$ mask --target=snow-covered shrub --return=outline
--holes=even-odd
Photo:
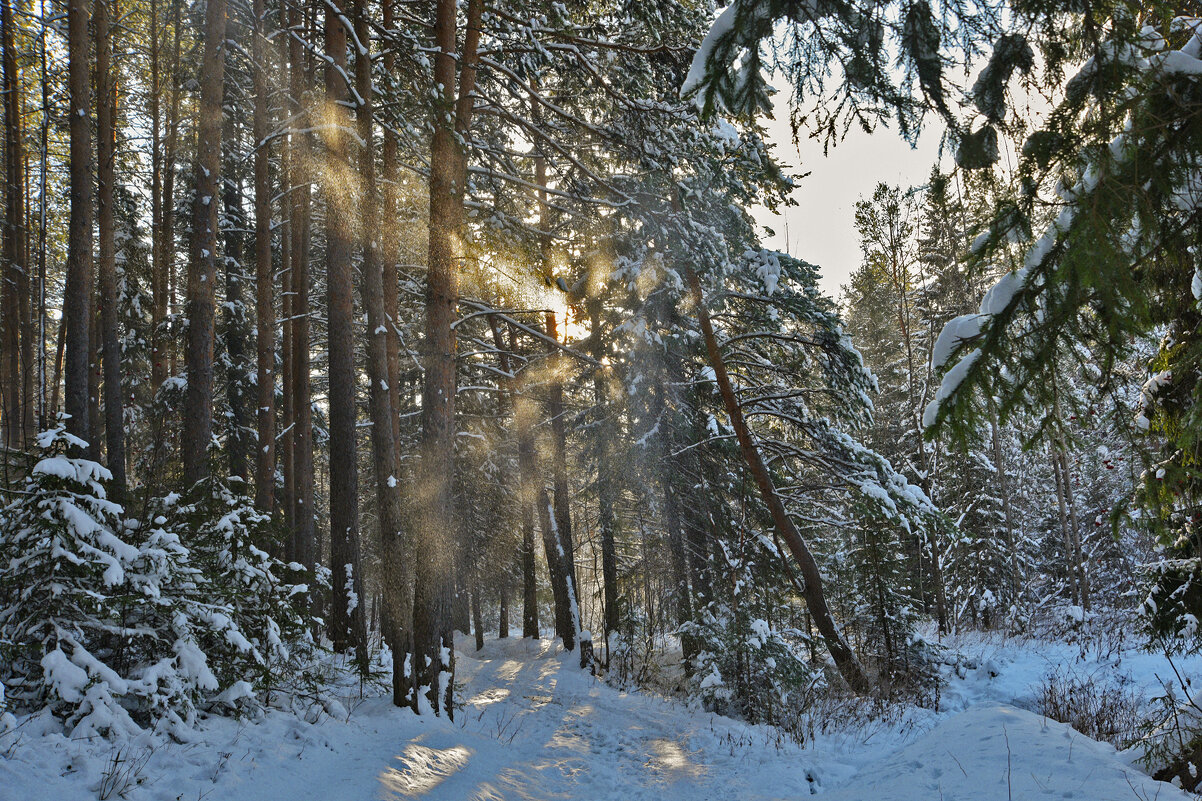
[[[713,604],[701,617],[700,621],[687,624],[681,630],[694,637],[700,649],[694,660],[691,680],[693,693],[702,700],[706,708],[722,714],[733,715],[754,723],[779,723],[791,707],[799,704],[800,696],[815,683],[814,673],[799,652],[806,640],[804,633],[794,630],[777,630],[761,617],[751,618],[740,610]]]
[[[1145,567],[1149,589],[1143,607],[1146,613],[1150,638],[1157,645],[1173,651],[1193,652],[1202,648],[1202,633],[1199,629],[1199,620],[1202,615],[1202,559],[1190,557],[1186,558],[1163,558]]]
[[[1197,792],[1202,783],[1202,697],[1183,684],[1163,683],[1164,694],[1151,699],[1155,711],[1149,718],[1142,735],[1132,749],[1151,775],[1159,781],[1173,782],[1189,792]]]
[[[165,500],[145,550],[165,565],[184,546],[188,555],[175,571],[164,571],[172,583],[160,589],[170,605],[174,627],[183,613],[192,627],[182,648],[203,652],[222,692],[214,700],[236,708],[255,703],[256,692],[270,692],[281,680],[292,677],[292,667],[312,653],[311,621],[304,616],[309,586],[298,582],[303,566],[283,563],[268,551],[278,539],[270,517],[255,508],[250,498],[234,489],[231,482],[209,477],[195,486],[186,504],[169,495]]]
[[[90,460],[66,455],[71,446],[84,446],[61,426],[39,435],[37,457],[17,498],[3,509],[0,542],[0,682],[8,685],[12,703],[20,707],[50,706],[80,737],[115,730],[132,731],[138,727],[118,700],[130,691],[127,673],[130,650],[145,634],[129,623],[129,611],[136,602],[128,574],[139,558],[139,549],[122,539],[121,508],[107,500],[102,482],[111,477],[106,468]]]
[[[284,565],[264,550],[270,540],[269,520],[226,484],[213,478],[197,486],[192,504],[181,504],[175,494],[151,503],[149,523],[122,519],[123,509],[105,499],[106,468],[67,453],[80,443],[60,427],[39,436],[37,457],[20,494],[2,512],[0,544],[0,682],[8,686],[11,704],[23,711],[49,706],[74,736],[135,734],[144,724],[185,740],[199,708],[224,707],[240,711],[256,708],[280,681],[306,676],[300,665],[312,654],[312,638],[300,604],[307,588],[286,580],[299,567]]]
[[[1108,671],[1097,674],[1080,674],[1061,666],[1046,675],[1039,686],[1036,710],[1047,717],[1070,725],[1078,731],[1093,739],[1108,742],[1123,750],[1138,738],[1144,699],[1138,688],[1118,682]]]

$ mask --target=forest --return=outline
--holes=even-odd
[[[1117,0],[516,0],[0,0],[4,137],[0,255],[0,799],[715,798],[1194,798],[1202,789],[1202,530],[1202,10],[1195,3]],[[850,133],[941,142],[918,186],[879,175],[851,211],[861,257],[856,265],[811,265],[805,236],[780,252],[765,244],[808,184],[797,146],[843,147]],[[850,276],[833,298],[819,280],[841,266]],[[766,123],[785,115],[794,141],[775,141]]]

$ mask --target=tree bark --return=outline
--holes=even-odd
[[[209,474],[208,448],[212,438],[213,376],[218,193],[221,176],[222,103],[224,91],[224,42],[226,22],[226,0],[208,0],[205,12],[205,35],[200,80],[201,87],[195,176],[197,185],[193,211],[194,248],[189,264],[186,303],[188,330],[186,356],[187,390],[185,398],[182,449],[185,484],[190,487]]]
[[[399,289],[400,235],[393,225],[386,225],[382,234],[383,250],[382,273],[384,310],[387,317],[388,334],[386,338],[388,377],[394,442],[399,456],[401,395],[399,320]],[[398,138],[391,125],[383,128],[382,162],[383,200],[383,220],[396,221],[399,208],[398,177]],[[392,31],[394,27],[394,0],[382,0],[382,23],[385,31]],[[393,42],[387,40],[383,57],[385,75],[395,74],[395,47]]]
[[[529,428],[530,406],[518,398],[518,382],[509,356],[516,343],[514,338],[506,345],[499,322],[495,315],[489,315],[489,322],[501,369],[507,377],[502,379],[508,400],[508,410],[499,404],[498,417],[513,416],[518,448],[519,475],[518,502],[521,514],[521,526],[522,538],[517,559],[523,579],[523,637],[538,637],[538,618],[535,573],[533,531],[534,527],[533,508],[533,440]],[[509,570],[503,568],[501,582],[501,638],[508,637],[509,590]]]
[[[100,314],[102,334],[104,394],[104,422],[108,468],[112,474],[111,495],[114,502],[123,503],[126,489],[122,379],[122,359],[120,339],[114,220],[115,148],[116,81],[110,63],[113,50],[110,32],[113,0],[96,0],[93,12],[96,44],[97,130],[97,205],[98,209]]]
[[[471,599],[472,626],[475,637],[476,650],[479,651],[483,649],[484,645],[484,634],[482,616],[481,595],[481,587],[477,576],[473,576],[473,580],[471,586]]]
[[[344,127],[350,125],[346,110],[350,97],[347,69],[347,23],[342,0],[336,0],[325,10],[327,65],[325,72],[326,101],[334,124],[325,126],[324,145],[336,179],[326,181],[323,190],[326,206],[326,251],[328,338],[330,496],[329,501],[331,566],[334,586],[329,624],[334,650],[341,653],[354,647],[361,669],[366,669],[366,644],[358,521],[358,494],[353,317],[352,233],[350,223],[356,211],[354,193],[343,185],[341,166],[351,166]]]
[[[91,440],[88,391],[91,355],[91,302],[93,283],[92,242],[92,191],[93,169],[90,123],[91,100],[88,27],[89,20],[87,0],[68,0],[68,74],[70,100],[69,129],[70,150],[69,157],[70,204],[67,270],[63,302],[63,323],[66,332],[64,382],[64,398],[68,432],[85,441]]]
[[[363,186],[360,206],[363,285],[360,296],[367,311],[367,355],[372,452],[380,530],[380,547],[383,566],[381,581],[383,596],[382,633],[392,649],[393,669],[393,704],[403,707],[412,703],[409,682],[404,669],[410,652],[409,633],[412,610],[409,603],[409,579],[405,574],[403,516],[398,455],[393,426],[394,419],[387,344],[392,337],[385,305],[380,237],[376,205],[377,190],[373,149],[373,92],[370,56],[360,51],[356,59],[356,90],[362,101],[358,116],[358,136],[367,145],[360,148],[359,171]],[[370,37],[365,0],[355,0],[356,37],[366,47]]]
[[[256,508],[269,515],[273,513],[275,496],[275,335],[276,321],[274,309],[271,228],[271,200],[268,91],[266,75],[267,59],[264,0],[253,0],[252,60],[254,103],[252,125],[254,156],[254,187],[256,306],[256,338],[257,400],[256,409],[255,490]]]
[[[602,563],[603,621],[606,664],[608,668],[610,635],[619,629],[620,621],[615,533],[616,524],[615,517],[616,493],[613,479],[614,467],[610,447],[611,438],[614,434],[605,410],[609,401],[605,384],[607,370],[597,368],[593,375],[594,402],[602,412],[596,443],[596,457],[598,516],[598,526],[600,530]],[[591,299],[588,304],[590,319],[590,355],[602,364],[606,354],[600,315],[602,306],[600,299]]]
[[[291,436],[293,485],[293,522],[297,561],[304,565],[309,575],[314,576],[318,556],[315,525],[313,436],[310,370],[309,232],[310,196],[309,174],[307,170],[308,140],[302,130],[308,119],[308,111],[303,104],[307,79],[301,38],[304,34],[301,12],[295,5],[288,10],[292,34],[289,38],[290,88],[293,101],[297,106],[292,115],[294,120],[290,140],[292,174],[290,192],[293,201],[290,234],[291,267],[292,375],[292,411],[295,418]],[[320,617],[323,604],[322,592],[313,579],[312,612]]]
[[[20,77],[14,40],[15,30],[12,0],[1,0],[0,7],[2,18],[2,45],[5,133],[5,223],[3,257],[2,321],[3,339],[0,345],[4,358],[4,403],[0,414],[4,421],[4,444],[12,448],[23,449],[32,421],[26,415],[32,400],[32,386],[26,387],[26,378],[32,379],[32,326],[26,326],[28,295],[27,229],[25,211],[24,167]]]
[[[247,372],[245,362],[245,305],[242,289],[244,278],[243,268],[245,217],[242,200],[243,191],[240,172],[234,168],[222,183],[222,202],[225,210],[226,230],[223,239],[226,295],[224,304],[224,345],[227,359],[226,384],[228,411],[225,452],[228,459],[229,475],[240,480],[244,489],[248,477],[246,393]],[[227,162],[236,166],[242,159],[240,130],[230,115],[225,121],[224,147]]]
[[[569,486],[566,459],[566,430],[564,418],[563,353],[548,342],[548,357],[551,373],[547,401],[547,412],[551,422],[552,442],[552,473],[555,522],[563,552],[563,567],[573,588],[577,586],[575,571],[575,553],[572,529]],[[553,310],[545,314],[548,338],[558,342],[557,320]],[[574,589],[574,601],[579,606],[579,598]]]
[[[150,279],[151,299],[151,329],[150,334],[151,356],[151,392],[155,394],[166,376],[160,352],[161,327],[164,315],[160,304],[165,303],[166,283],[163,252],[164,246],[163,225],[162,126],[160,96],[162,91],[160,41],[160,20],[157,0],[150,0],[149,9],[150,49],[150,95],[148,99],[150,119],[151,153],[151,271]]]
[[[171,90],[164,146],[163,169],[162,267],[162,293],[152,317],[158,319],[155,328],[157,343],[155,353],[154,389],[156,393],[169,375],[174,375],[176,367],[176,347],[172,331],[167,331],[166,320],[175,313],[175,226],[176,216],[174,184],[178,139],[180,92],[181,0],[173,0],[173,39],[171,60],[169,65]]]
[[[49,147],[50,111],[47,46],[47,21],[43,15],[40,26],[39,47],[42,106],[42,121],[40,133],[39,180],[38,289],[38,430],[47,430],[50,425],[50,417],[57,413],[57,403],[53,409],[47,408],[47,378],[48,374],[46,362],[48,316],[47,311],[47,269],[48,201],[47,194]],[[54,386],[57,393],[57,378]]]
[[[534,532],[534,511],[537,500],[533,430],[535,403],[523,392],[515,392],[515,425],[518,441],[519,487],[522,539],[520,558],[523,583],[523,637],[536,638],[540,637],[536,574]]]
[[[578,614],[574,599],[574,587],[567,566],[567,562],[554,514],[551,498],[545,488],[540,488],[537,502],[540,519],[545,556],[554,599],[556,634],[562,641],[564,650],[575,651],[578,628]]]
[[[798,565],[803,581],[804,598],[839,672],[853,691],[861,694],[870,693],[872,686],[857,657],[841,633],[831,614],[825,597],[821,575],[817,563],[785,509],[744,418],[725,367],[708,312],[705,306],[699,279],[693,269],[685,268],[705,341],[710,365],[714,371],[719,390],[737,437],[742,455],[773,518],[774,523]]]
[[[507,572],[502,578],[499,588],[499,616],[498,639],[507,639],[509,635],[510,593],[510,585]]]
[[[467,166],[460,142],[468,132],[474,103],[475,72],[483,6],[481,0],[469,0],[463,48],[456,60],[457,3],[453,0],[438,0],[435,13],[435,84],[440,88],[434,107],[429,187],[430,211],[426,305],[421,457],[423,510],[417,550],[414,627],[415,635],[414,661],[421,683],[427,686],[432,709],[453,715],[454,647],[450,616],[454,579],[455,542],[446,540],[455,529],[453,518],[454,453],[456,373],[456,338],[453,326],[458,298],[458,273],[463,256],[464,218],[462,203]],[[460,68],[458,103],[455,98],[457,60]]]
[[[1014,530],[1012,502],[1009,486],[1009,476],[1006,471],[1002,449],[999,428],[996,418],[996,413],[991,402],[990,415],[991,442],[993,460],[1003,507],[1004,514],[1007,549],[1010,555],[1009,566],[1010,601],[1017,605],[1023,591]]]
[[[88,402],[89,430],[92,436],[85,454],[88,459],[98,462],[102,460],[103,422],[101,414],[100,395],[101,383],[100,379],[102,367],[101,360],[102,331],[101,318],[98,313],[97,298],[94,294],[91,300],[93,315],[90,321],[90,345],[88,383]],[[93,289],[97,277],[93,274]]]
[[[296,423],[293,402],[294,377],[293,370],[294,293],[293,288],[294,272],[293,236],[296,187],[292,183],[294,172],[292,162],[296,131],[294,124],[288,123],[285,129],[287,135],[281,138],[280,172],[280,213],[283,223],[280,238],[281,318],[281,374],[280,429],[275,439],[279,469],[284,481],[275,505],[282,511],[286,533],[285,552],[289,560],[304,564],[298,551],[295,511],[294,443]],[[279,65],[291,75],[290,60],[291,35],[279,37]],[[298,112],[299,101],[290,91],[283,94],[282,119],[293,120]],[[291,29],[291,17],[281,17],[281,23],[286,30]],[[317,594],[317,587],[312,585],[311,598]]]

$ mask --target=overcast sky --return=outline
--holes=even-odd
[[[778,216],[760,207],[755,210],[756,219],[775,233],[764,244],[816,265],[821,269],[820,287],[831,297],[837,298],[841,286],[860,264],[860,248],[854,224],[854,203],[862,197],[870,197],[877,183],[882,181],[906,187],[925,183],[938,152],[939,134],[937,123],[921,138],[917,149],[913,149],[893,130],[880,129],[872,136],[855,130],[824,158],[820,142],[803,138],[800,153],[791,141],[787,110],[784,106],[787,91],[777,93],[778,109],[774,119],[766,121],[778,160],[792,168],[790,174],[812,173],[799,181],[791,196],[798,204],[787,208]]]

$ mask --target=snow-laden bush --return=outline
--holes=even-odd
[[[19,494],[2,512],[0,546],[0,681],[8,685],[11,703],[21,707],[48,705],[82,736],[113,730],[132,731],[138,728],[118,699],[131,691],[125,669],[131,646],[144,634],[129,623],[129,613],[136,600],[128,574],[138,559],[139,549],[122,539],[121,508],[107,500],[102,482],[112,477],[104,467],[92,461],[65,455],[69,447],[84,445],[60,427],[38,436],[38,456]]]
[[[169,495],[165,500],[145,550],[165,563],[182,545],[179,537],[186,537],[186,561],[177,562],[177,570],[163,572],[169,579],[164,595],[176,605],[172,610],[203,624],[197,628],[196,646],[208,655],[222,691],[217,700],[235,706],[254,703],[255,691],[268,692],[309,658],[314,648],[311,622],[302,612],[308,605],[308,585],[298,582],[305,568],[297,563],[285,564],[267,551],[279,539],[269,516],[256,509],[250,499],[224,480],[209,478],[195,485],[186,504]]]
[[[297,677],[300,663],[313,651],[309,627],[297,604],[306,589],[285,579],[293,571],[259,547],[267,543],[269,521],[225,483],[213,479],[197,486],[192,504],[182,505],[174,495],[155,503],[149,525],[122,519],[123,510],[106,499],[103,483],[111,477],[102,465],[67,453],[82,444],[60,427],[39,436],[37,457],[20,492],[0,515],[0,683],[7,685],[11,706],[22,711],[50,707],[74,737],[133,734],[146,724],[185,740],[199,708],[256,709],[279,680]]]
[[[1144,733],[1132,749],[1151,775],[1157,780],[1175,783],[1190,792],[1197,792],[1202,782],[1202,697],[1190,691],[1185,685],[1177,686],[1171,683],[1164,683],[1164,694],[1152,699],[1154,712],[1144,727]]]
[[[1195,652],[1202,648],[1202,632],[1199,628],[1199,620],[1202,615],[1202,559],[1195,557],[1163,558],[1143,568],[1149,590],[1142,606],[1147,615],[1147,628],[1150,639],[1155,646],[1172,651]],[[1172,550],[1177,553],[1185,553],[1196,548],[1191,541]]]
[[[750,616],[747,612],[721,604],[712,604],[697,620],[681,627],[682,634],[692,637],[699,649],[693,660],[691,682],[692,693],[701,699],[707,709],[723,714],[736,716],[753,723],[779,723],[815,682],[815,674],[799,652],[806,642],[805,633],[795,630],[778,631],[762,618]]]
[[[1135,742],[1139,735],[1144,698],[1138,686],[1117,680],[1104,669],[1090,673],[1082,673],[1062,665],[1047,673],[1037,688],[1036,711],[1050,718],[1070,725],[1078,731],[1095,740],[1108,742],[1121,750]]]

